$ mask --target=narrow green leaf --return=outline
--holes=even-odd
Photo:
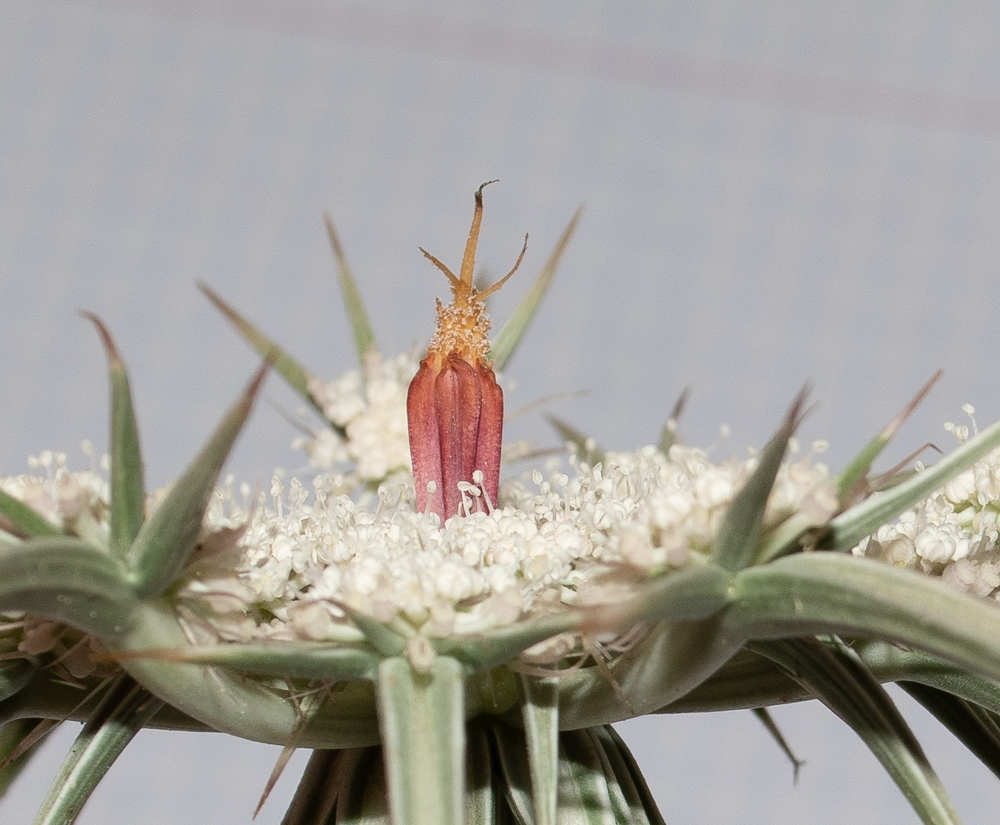
[[[353,679],[374,679],[381,657],[370,650],[332,645],[327,642],[294,642],[275,641],[258,644],[248,643],[229,643],[185,646],[178,648],[147,650],[133,650],[119,654],[120,659],[154,658],[159,660],[226,667],[242,672],[298,679],[341,681]]]
[[[387,819],[384,776],[381,763],[380,747],[338,749],[334,751],[314,751],[292,801],[280,825],[363,825],[367,823],[385,823]]]
[[[938,370],[901,412],[894,417],[861,451],[838,476],[836,480],[838,499],[843,503],[860,482],[865,478],[874,461],[899,430],[915,409],[942,375],[942,371]]]
[[[266,363],[257,373],[242,395],[231,408],[196,458],[176,481],[156,510],[143,526],[128,555],[127,559],[136,591],[140,597],[159,595],[175,580],[187,562],[195,546],[209,500],[221,469],[252,409],[254,401],[268,370]]]
[[[593,440],[554,415],[547,415],[547,419],[564,441],[572,444],[576,447],[579,459],[592,468],[605,460],[605,453]]]
[[[988,711],[963,699],[941,690],[914,682],[900,682],[900,687],[931,713],[947,728],[989,769],[1000,779],[1000,728]]]
[[[336,825],[366,825],[390,822],[385,773],[380,748],[368,748],[349,755],[337,775],[339,790],[336,808]]]
[[[764,565],[777,558],[795,552],[799,552],[808,547],[812,547],[826,528],[826,525],[817,524],[814,515],[799,510],[787,518],[766,535],[755,555],[755,564]]]
[[[23,610],[66,623],[104,639],[113,639],[128,628],[136,600],[125,569],[119,560],[78,539],[68,537],[33,538],[15,547],[0,547],[0,603],[5,611]]]
[[[629,823],[645,825],[642,818],[635,816],[641,812],[623,810],[621,795],[603,759],[601,743],[595,735],[596,727],[564,732],[560,739],[562,756],[560,760],[559,801],[560,814],[566,821],[590,823],[594,825],[625,825]]]
[[[867,667],[883,682],[913,682],[953,695],[989,711],[994,714],[1000,714],[1000,681],[987,678],[932,655],[880,640],[856,640],[854,646],[865,662]]]
[[[715,671],[709,678],[679,699],[658,709],[656,713],[700,713],[727,710],[742,710],[782,704],[811,698],[800,685],[792,680],[772,662],[746,649],[742,649]]]
[[[524,732],[502,722],[487,722],[484,727],[498,757],[497,764],[501,778],[496,784],[502,791],[516,825],[534,825],[534,810],[532,797],[531,776],[528,760],[528,751]]]
[[[62,531],[43,516],[24,503],[0,489],[0,528],[5,529],[12,527],[26,537],[49,537],[62,535]],[[3,524],[3,520],[9,521],[9,525]]]
[[[804,389],[792,405],[782,425],[761,453],[758,465],[726,510],[711,552],[712,561],[726,570],[739,571],[752,563],[762,528],[766,504],[786,450],[788,442],[799,423],[806,394]]]
[[[790,555],[762,567],[750,568],[736,574],[731,606],[721,615],[728,630],[747,639],[772,639],[822,634],[881,639],[931,653],[979,675],[1000,681],[1000,612],[995,603],[954,590],[941,580],[876,561],[839,553],[813,552]]]
[[[466,825],[500,825],[504,822],[499,811],[507,809],[507,804],[499,788],[496,787],[499,772],[490,744],[490,739],[484,724],[472,721],[466,728]]]
[[[605,604],[598,604],[584,608],[586,619],[584,629],[586,633],[595,634],[626,630],[642,622],[687,621],[702,619],[717,613],[728,605],[731,595],[732,573],[708,562],[703,565],[689,567],[660,576],[647,584],[636,587],[631,598]]]
[[[96,700],[102,689],[103,677],[91,675],[77,681],[84,687],[53,680],[50,670],[39,670],[20,691],[0,703],[0,726],[22,718],[53,719],[64,721],[85,722],[96,705]],[[168,705],[154,717],[149,727],[181,731],[204,732],[213,729]]]
[[[465,761],[464,674],[461,664],[452,658],[437,656],[427,673],[418,673],[404,657],[384,659],[379,669],[377,687],[379,722],[382,735],[392,825],[463,825],[465,814]]]
[[[559,724],[558,677],[538,677],[521,673],[521,683],[523,695],[522,716],[525,730],[533,800],[534,822],[538,825],[556,825],[558,792],[559,756]]]
[[[130,677],[123,674],[117,678],[116,683],[105,696],[81,731],[61,767],[35,819],[35,825],[69,825],[74,822],[83,806],[105,774],[130,741],[164,703],[139,685]]]
[[[322,408],[309,389],[309,384],[312,377],[300,364],[271,339],[265,335],[205,284],[199,281],[198,287],[251,345],[285,380],[301,397],[323,416]]]
[[[929,764],[917,741],[890,698],[857,658],[843,645],[826,646],[813,640],[791,639],[781,641],[752,643],[751,648],[781,665],[792,678],[802,683],[854,730],[883,765],[926,825],[959,825],[958,817],[940,781]]]
[[[582,205],[577,210],[549,257],[531,288],[497,335],[492,345],[490,356],[497,370],[503,371],[516,351],[529,325],[542,301],[553,278],[562,255],[582,214]]]
[[[631,646],[604,667],[587,666],[563,673],[559,682],[561,726],[566,729],[600,725],[657,711],[688,694],[725,664],[743,645],[745,638],[729,629],[719,614],[703,620],[659,623],[649,628],[645,634],[633,640]]]
[[[657,711],[661,713],[708,712],[780,705],[811,698],[804,689],[770,661],[744,648],[718,669],[710,678],[683,697]],[[880,683],[897,682],[916,682],[956,696],[992,712],[1000,713],[1000,684],[928,654],[877,640],[854,640],[853,645],[869,670]]]
[[[651,825],[665,825],[663,818],[638,765],[624,741],[611,725],[606,725],[592,729],[591,736],[599,742],[609,781],[618,792],[621,798],[623,815],[620,821],[631,823],[647,822]]]
[[[87,312],[80,313],[94,324],[103,343],[109,367],[110,405],[110,480],[109,547],[117,557],[124,557],[139,531],[144,519],[145,497],[144,474],[138,429],[132,399],[129,379],[124,362],[107,327],[97,316]]]
[[[663,713],[707,712],[779,705],[807,699],[811,696],[772,662],[744,648],[714,673],[709,679],[681,698],[657,711]],[[880,683],[897,682],[912,682],[932,687],[943,693],[948,693],[995,713],[1000,713],[1000,683],[969,672],[938,657],[883,641],[857,639],[852,644],[869,670]]]
[[[583,613],[564,611],[529,620],[468,637],[450,636],[430,640],[437,653],[455,658],[465,666],[468,673],[476,673],[503,665],[531,646],[561,633],[578,629],[583,622]]]
[[[888,490],[876,494],[834,518],[823,539],[822,546],[840,550],[850,549],[861,540],[946,483],[1000,445],[1000,422],[996,422],[960,446],[938,462]]]
[[[342,295],[351,325],[359,362],[363,368],[367,356],[378,351],[375,335],[355,279],[348,263],[333,222],[332,218],[328,213],[324,213],[324,221],[336,262]]]
[[[400,633],[386,624],[360,611],[345,605],[340,606],[372,647],[383,657],[391,657],[401,655],[406,647],[407,639]]]
[[[635,761],[624,742],[609,725],[560,732],[559,736],[557,822],[567,825],[581,823],[601,825],[664,825],[661,816]],[[524,733],[501,723],[494,723],[486,728],[493,742],[502,775],[501,786],[504,798],[509,803],[516,823],[526,825],[535,823],[528,758],[528,747]]]
[[[797,782],[800,769],[804,765],[804,761],[796,757],[790,745],[774,719],[767,709],[763,707],[756,707],[751,709],[754,715],[761,723],[792,765],[793,769],[793,782]]]
[[[132,612],[132,629],[111,647],[112,655],[122,652],[121,664],[134,678],[178,711],[215,730],[256,741],[285,745],[296,733],[302,719],[288,693],[293,688],[282,689],[272,680],[249,679],[226,669],[144,656],[131,657],[128,652],[181,648],[189,643],[172,604],[164,599],[150,599],[140,603]],[[346,748],[372,745],[378,741],[374,684],[368,681],[351,680],[338,685],[302,734],[301,746],[313,748]]]

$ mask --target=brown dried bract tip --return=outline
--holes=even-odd
[[[518,268],[526,252],[527,234],[520,253],[512,269],[501,279],[483,291],[478,291],[473,284],[476,252],[483,210],[482,194],[484,187],[497,181],[493,180],[482,184],[475,193],[475,210],[458,277],[445,264],[422,248],[419,250],[449,279],[453,296],[451,304],[444,306],[441,301],[437,301],[437,329],[428,347],[427,355],[438,364],[451,353],[457,354],[470,363],[487,359],[490,347],[488,337],[490,323],[485,308],[485,298],[499,290]]]

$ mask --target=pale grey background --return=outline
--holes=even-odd
[[[940,366],[946,376],[900,437],[893,461],[928,440],[951,446],[940,425],[971,401],[984,424],[1000,415],[997,373],[1000,246],[1000,27],[994,2],[558,2],[103,2],[0,2],[0,473],[21,472],[27,456],[47,447],[64,450],[77,462],[82,438],[105,445],[105,367],[97,338],[74,311],[88,308],[108,321],[131,368],[151,484],[175,477],[255,366],[255,360],[193,286],[206,279],[318,373],[334,376],[354,363],[320,215],[334,214],[387,353],[426,339],[443,279],[418,255],[418,244],[457,264],[470,220],[473,189],[490,177],[480,261],[494,273],[506,271],[530,231],[525,270],[496,301],[498,319],[516,301],[579,203],[587,210],[552,293],[510,371],[512,409],[554,391],[590,391],[550,407],[609,446],[632,447],[653,440],[681,388],[694,388],[684,428],[690,442],[711,445],[725,422],[734,431],[722,454],[763,442],[802,383],[812,381],[819,405],[801,436],[830,440],[829,462],[839,467]],[[623,726],[672,824],[916,822],[879,766],[843,725],[818,706],[775,712],[797,752],[809,760],[795,788],[788,764],[750,714],[650,719]],[[138,737],[80,821],[245,823],[278,750],[222,738],[152,733]],[[914,721],[967,823],[993,822],[1000,797],[995,780],[918,711]],[[291,427],[267,404],[260,407],[230,466],[252,482],[278,464],[295,470]],[[68,741],[63,733],[0,812],[3,822],[27,822]],[[536,414],[515,421],[512,434],[551,439]],[[278,407],[296,404],[274,378],[267,393]],[[277,824],[282,804],[276,799],[257,821]]]

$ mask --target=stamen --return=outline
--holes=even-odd
[[[972,433],[978,435],[979,432],[977,423],[974,417],[975,409],[972,404],[967,403],[962,405],[962,409],[969,418],[972,424]]]
[[[486,513],[490,514],[494,511],[494,507],[484,483],[485,476],[482,470],[477,469],[473,472],[472,477],[475,484],[479,487],[486,505]]]
[[[477,497],[481,495],[480,488],[474,484],[469,482],[461,481],[457,484],[460,491],[471,495]],[[482,477],[481,471],[477,471]]]
[[[437,492],[438,486],[434,479],[428,481],[425,488],[428,495],[424,510],[424,515],[429,515],[433,510],[432,505],[434,498],[434,494]]]
[[[462,495],[462,505],[465,510],[465,515],[468,516],[473,512],[472,507],[472,500],[467,496],[472,496],[478,501],[480,494],[480,489],[475,485],[469,482],[463,481],[459,481],[457,486]]]

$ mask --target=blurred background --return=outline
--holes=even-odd
[[[97,336],[76,310],[93,310],[109,324],[130,367],[151,486],[178,474],[256,366],[255,357],[194,287],[203,279],[320,375],[334,377],[356,363],[321,216],[331,212],[366,299],[384,353],[426,342],[444,280],[417,252],[418,244],[457,267],[471,218],[474,189],[490,178],[479,262],[495,278],[508,270],[530,231],[523,269],[496,298],[494,319],[503,322],[580,203],[586,211],[546,303],[507,373],[510,410],[554,393],[586,393],[546,406],[611,449],[652,443],[678,394],[692,387],[682,432],[720,457],[764,443],[798,389],[809,381],[818,404],[799,436],[830,441],[825,460],[838,469],[940,367],[945,376],[903,431],[885,466],[928,442],[951,448],[943,421],[966,421],[960,405],[971,402],[984,425],[1000,415],[997,371],[1000,250],[1000,8],[991,2],[640,1],[554,0],[550,2],[133,0],[0,2],[0,473],[18,474],[41,449],[65,450],[73,467],[87,466],[79,442],[106,447],[106,367]],[[671,824],[917,822],[875,760],[834,716],[815,704],[777,709],[774,714],[804,766],[795,786],[789,762],[750,713],[653,718],[621,726]],[[132,743],[80,820],[87,825],[111,821],[247,823],[279,749],[224,738],[148,732]],[[994,779],[918,709],[909,716],[967,824],[993,821],[999,796]],[[288,446],[296,433],[281,415],[299,404],[274,377],[229,467],[250,483],[303,462]],[[28,822],[74,733],[57,733],[0,812],[3,822]],[[277,824],[305,758],[300,753],[257,822]],[[537,410],[511,422],[510,434],[556,443]]]

